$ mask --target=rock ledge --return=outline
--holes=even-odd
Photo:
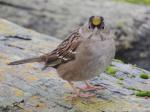
[[[73,101],[68,101],[67,98],[70,92],[70,88],[68,83],[57,77],[55,70],[51,68],[45,71],[41,71],[42,65],[37,63],[15,66],[9,66],[5,63],[16,60],[24,58],[42,54],[50,51],[56,47],[60,41],[50,36],[40,34],[34,31],[22,28],[17,25],[2,19],[0,19],[0,111],[3,112],[34,112],[32,111],[39,112],[150,112],[150,98],[144,98],[138,97],[134,94],[140,91],[145,91],[150,90],[150,79],[143,79],[139,76],[142,74],[150,75],[150,72],[129,64],[125,64],[120,61],[116,60],[113,61],[111,66],[105,71],[107,72],[97,76],[95,79],[91,80],[91,83],[96,84],[100,84],[106,87],[107,89],[100,91],[96,92],[96,97],[88,99],[83,99],[79,98]],[[78,84],[82,84],[80,81]]]

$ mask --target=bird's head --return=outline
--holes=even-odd
[[[104,22],[104,18],[101,16],[91,16],[85,24],[81,27],[79,31],[81,35],[85,38],[88,38],[95,39],[95,37],[97,38],[101,37],[99,38],[103,37],[100,35],[103,35],[106,29],[106,27],[104,30],[105,25]],[[98,35],[100,36],[95,36]],[[106,36],[106,33],[105,34]]]
[[[104,29],[104,18],[101,16],[91,16],[89,19],[88,24],[88,28],[94,30],[94,29],[98,29],[99,30]]]

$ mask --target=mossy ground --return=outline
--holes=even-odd
[[[137,4],[150,5],[150,0],[116,0],[118,1],[129,2],[130,3]]]
[[[110,66],[108,67],[107,68],[105,72],[106,72],[106,73],[111,75],[115,77],[117,70],[114,68],[116,67]]]
[[[135,96],[144,97],[150,97],[150,91],[139,91],[135,93],[137,95]]]
[[[129,90],[137,91],[135,93],[136,96],[143,97],[150,97],[150,91],[146,91],[142,90],[132,87],[128,87]]]
[[[149,74],[143,73],[141,75],[140,73],[140,78],[145,79],[149,79],[150,78]]]

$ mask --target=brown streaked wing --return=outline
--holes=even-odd
[[[44,68],[49,66],[56,67],[61,64],[66,63],[69,61],[73,60],[74,58],[75,60],[75,52],[78,47],[80,44],[82,39],[80,38],[82,38],[79,33],[77,29],[76,31],[75,31],[69,35],[67,39],[66,39],[54,50],[52,52],[45,55],[44,55],[46,59],[45,66]],[[58,62],[55,64],[53,63]]]

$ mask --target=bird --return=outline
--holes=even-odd
[[[85,92],[81,92],[80,89],[87,90],[95,90],[101,87],[93,85],[88,81],[91,79],[105,71],[105,70],[111,63],[111,62],[115,55],[116,50],[115,43],[115,42],[112,35],[111,34],[109,29],[105,27],[104,17],[100,16],[92,16],[88,18],[88,20],[83,25],[76,29],[71,32],[64,41],[61,42],[55,49],[48,53],[39,56],[21,60],[16,61],[8,63],[8,65],[16,65],[35,62],[43,62],[45,63],[43,68],[41,69],[43,70],[47,68],[47,67],[51,67],[55,68],[60,77],[68,82],[72,88],[73,92],[76,97],[89,97],[94,95]],[[85,83],[85,87],[78,88],[74,83],[78,81],[82,81]]]

